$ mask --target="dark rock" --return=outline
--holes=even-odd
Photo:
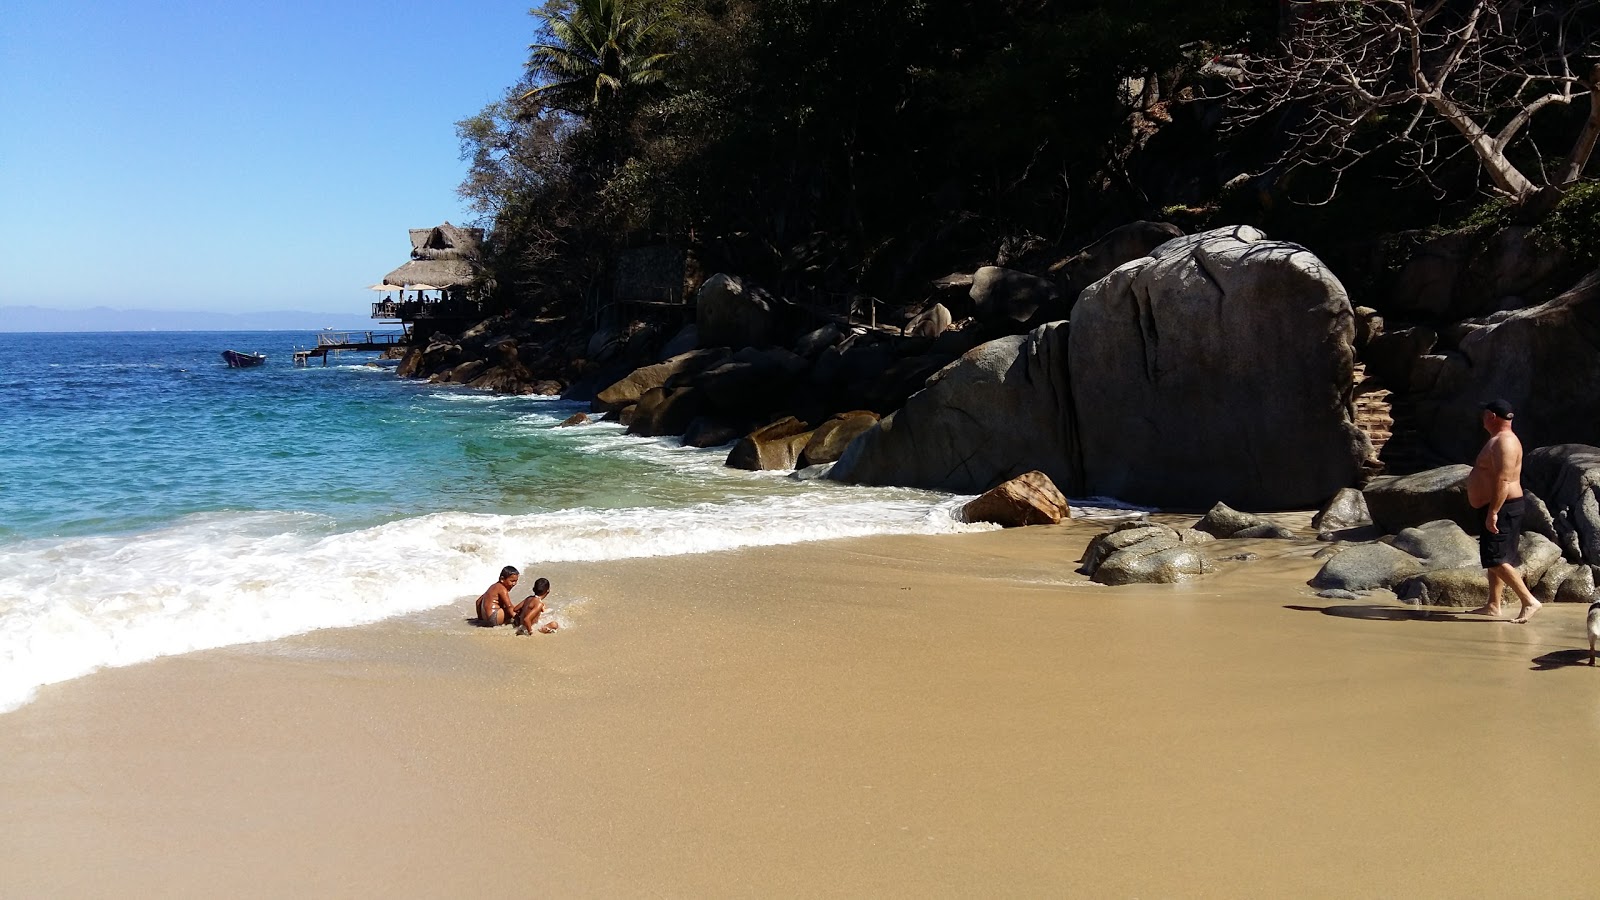
[[[1471,470],[1470,466],[1462,464],[1446,466],[1402,476],[1380,476],[1372,479],[1362,492],[1372,520],[1386,533],[1395,533],[1403,529],[1442,519],[1452,520],[1471,533],[1478,529],[1478,516],[1470,507],[1466,498],[1466,479]]]
[[[952,318],[948,309],[941,304],[936,304],[911,319],[903,329],[904,336],[915,337],[936,338],[951,327]]]
[[[1388,588],[1422,571],[1422,563],[1409,554],[1383,543],[1355,544],[1332,556],[1308,583],[1312,588],[1357,591]]]
[[[1057,278],[1062,286],[1068,310],[1083,290],[1125,263],[1147,256],[1159,246],[1184,234],[1177,226],[1168,223],[1137,221],[1112,230],[1069,259],[1063,260],[1050,267],[1050,273]]]
[[[795,344],[794,351],[801,356],[811,358],[837,343],[841,339],[842,335],[838,326],[832,323],[828,323],[802,336]]]
[[[730,453],[724,465],[730,467],[756,471],[795,469],[797,459],[812,435],[805,423],[791,416],[756,430],[738,441]]]
[[[721,348],[688,352],[671,358],[663,362],[638,368],[597,394],[591,404],[591,411],[608,412],[639,401],[645,392],[653,388],[664,387],[673,376],[703,371],[727,359],[729,354]]]
[[[1468,535],[1457,523],[1447,520],[1437,520],[1399,531],[1390,542],[1393,547],[1418,559],[1425,569],[1468,567],[1475,564],[1479,559],[1476,539]]]
[[[1264,522],[1258,525],[1251,526],[1234,533],[1231,537],[1235,539],[1291,539],[1296,536],[1292,531],[1280,525],[1268,522]]]
[[[1234,510],[1221,502],[1215,503],[1202,519],[1193,526],[1195,530],[1207,533],[1222,538],[1228,538],[1243,530],[1270,524],[1264,519],[1255,515]]]
[[[1600,447],[1581,444],[1564,444],[1537,448],[1525,455],[1523,473],[1524,485],[1540,497],[1548,499],[1547,515],[1552,519],[1555,540],[1570,560],[1600,565]],[[1517,422],[1521,421],[1522,415],[1519,409]]]
[[[569,427],[589,424],[591,420],[588,414],[580,412],[574,414],[559,424],[558,427]]]
[[[1074,473],[1076,452],[1068,417],[1071,408],[1065,360],[1067,328],[1064,323],[1051,323],[1025,336],[1012,336],[984,344],[928,379],[925,389],[909,397],[904,406],[853,441],[828,477],[848,483],[905,485],[976,495],[1003,481],[1030,470],[1040,470],[1069,494],[1081,496],[1082,479]]]
[[[1234,506],[1259,509],[1307,508],[1358,480],[1373,450],[1352,418],[1354,316],[1343,286],[1318,258],[1299,245],[1267,240],[1252,227],[1213,230],[1165,243],[1147,258],[1126,264],[1084,291],[1074,309],[1069,338],[1072,401],[1087,493],[1167,507],[1196,507],[1220,499]]]
[[[628,433],[641,436],[655,436],[682,435],[694,419],[700,415],[704,405],[704,395],[695,387],[668,388],[656,387],[647,391],[642,395],[628,424]]]
[[[821,464],[802,467],[791,473],[790,477],[798,481],[809,481],[825,479],[832,464]]]
[[[1437,335],[1432,329],[1418,326],[1375,336],[1369,341],[1362,354],[1368,373],[1390,390],[1403,393],[1411,389],[1412,374],[1418,359],[1432,350],[1437,340]]]
[[[1403,403],[1396,403],[1394,436],[1384,450],[1385,460],[1472,459],[1484,441],[1479,403],[1501,396],[1517,409],[1516,431],[1526,448],[1576,443],[1600,445],[1600,332],[1600,271],[1595,271],[1566,293],[1541,305],[1515,312],[1464,337],[1455,355],[1443,360],[1430,383],[1416,385]]]
[[[782,314],[779,309],[781,302],[764,291],[734,276],[720,273],[711,277],[701,286],[696,299],[696,322],[700,347],[737,347],[766,346],[777,342]]]
[[[1058,524],[1061,520],[1070,516],[1069,503],[1047,476],[1040,472],[1033,471],[1025,473],[994,488],[963,506],[962,517],[966,522],[987,522],[997,524],[1007,528],[1043,524]]]
[[[1097,582],[1110,585],[1120,585],[1136,583],[1176,583],[1213,570],[1200,552],[1190,546],[1179,543],[1173,538],[1155,538],[1128,547],[1110,555],[1098,566],[1092,578]]]
[[[1350,530],[1373,524],[1363,493],[1356,488],[1343,488],[1334,495],[1319,511],[1312,519],[1312,527],[1321,534]]]
[[[686,429],[682,438],[683,445],[700,448],[719,447],[736,441],[754,429],[747,423],[736,423],[725,420],[702,416],[693,420]]]
[[[815,430],[798,461],[799,467],[808,467],[837,461],[851,442],[879,421],[878,414],[864,410],[855,410],[838,414],[824,422]]]
[[[1170,538],[1175,543],[1182,543],[1173,529],[1168,526],[1141,521],[1123,522],[1092,539],[1084,551],[1079,571],[1083,574],[1092,576],[1100,564],[1105,558],[1122,549],[1151,538]]]
[[[1034,322],[1043,309],[1045,315],[1044,322],[1066,317],[1066,308],[1060,301],[1060,291],[1055,283],[1047,279],[1008,269],[988,265],[974,272],[970,295],[975,307],[977,318],[985,322],[1014,324],[1019,327]],[[1050,317],[1049,311],[1060,311],[1060,316]]]
[[[697,325],[687,324],[682,327],[673,338],[666,343],[658,354],[658,359],[663,362],[693,351],[699,346],[699,337]]]

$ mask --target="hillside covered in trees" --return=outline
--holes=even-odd
[[[502,305],[594,309],[603,304],[616,250],[663,242],[690,249],[704,272],[735,271],[786,297],[839,306],[866,295],[894,307],[922,302],[930,278],[988,263],[1038,269],[1069,254],[1111,228],[1136,219],[1168,220],[1184,228],[1248,222],[1336,257],[1350,244],[1390,231],[1453,226],[1472,215],[1506,218],[1523,206],[1546,212],[1558,197],[1541,189],[1580,181],[1595,137],[1593,2],[1531,4],[1509,0],[1379,0],[1345,3],[1185,0],[1050,2],[1043,0],[552,0],[531,13],[527,72],[500,100],[458,125],[470,174],[461,192],[491,227],[493,293]]]

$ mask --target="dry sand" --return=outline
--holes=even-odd
[[[1338,604],[1308,594],[1314,543],[1256,542],[1264,557],[1185,586],[1102,588],[1072,572],[1092,528],[1080,525],[956,536],[879,538],[679,558],[549,567],[557,608],[570,625],[556,635],[524,637],[465,626],[470,597],[450,609],[371,626],[161,660],[46,688],[34,704],[0,718],[0,892],[10,896],[377,896],[708,896],[731,895],[1421,896],[1593,894],[1586,806],[1600,769],[1600,671],[1576,665],[1583,609],[1550,606],[1529,626],[1406,612],[1380,599]]]

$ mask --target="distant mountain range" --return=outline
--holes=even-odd
[[[0,332],[114,332],[137,331],[257,331],[289,330],[298,331],[332,328],[338,330],[364,330],[387,327],[364,315],[298,311],[270,311],[233,313],[201,311],[117,309],[98,307],[86,309],[55,309],[32,306],[0,306]]]

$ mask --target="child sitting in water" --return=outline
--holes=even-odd
[[[515,567],[507,566],[502,569],[499,579],[486,590],[476,601],[476,609],[479,622],[483,627],[493,627],[512,622],[517,624],[516,635],[531,634],[535,623],[546,610],[543,600],[550,592],[549,580],[541,577],[535,581],[532,593],[519,605],[513,605],[510,598],[510,590],[516,586],[521,576]],[[550,633],[558,629],[559,625],[552,620],[537,629],[542,633]]]

